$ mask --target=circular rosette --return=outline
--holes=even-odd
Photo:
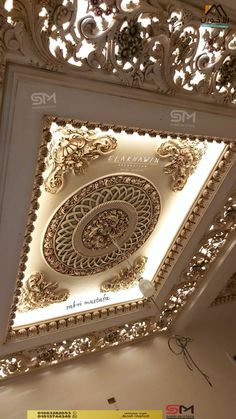
[[[160,197],[154,185],[144,178],[138,176],[122,175],[115,175],[100,179],[82,188],[64,202],[54,215],[48,225],[43,242],[43,254],[49,266],[59,273],[75,276],[83,276],[95,274],[106,270],[116,265],[126,259],[144,244],[156,226],[160,212]]]

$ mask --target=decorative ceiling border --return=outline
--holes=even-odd
[[[54,365],[70,360],[79,358],[84,355],[97,352],[103,350],[113,347],[138,341],[146,337],[153,335],[157,331],[161,331],[154,318],[149,318],[141,321],[105,329],[100,332],[93,332],[77,338],[70,339],[66,339],[62,341],[39,346],[33,349],[25,350],[12,354],[0,359],[0,380],[37,370],[44,367],[48,367]]]
[[[0,37],[1,46],[0,61],[0,69],[3,77],[7,60],[66,74],[79,73],[95,79],[142,89],[167,95],[188,98],[192,101],[214,103],[224,106],[236,104],[236,95],[235,22],[229,20],[229,24],[216,28],[204,27],[202,21],[207,18],[198,5],[187,5],[185,0],[176,5],[166,2],[145,0],[126,3],[119,0],[89,1],[80,1],[80,10],[78,6],[78,0],[34,0],[14,0],[12,10],[4,8],[5,0],[0,0],[0,18],[1,22]]]
[[[84,355],[119,346],[123,344],[135,343],[144,338],[153,336],[158,333],[163,333],[168,330],[186,305],[191,299],[194,293],[203,281],[211,265],[213,265],[222,252],[223,248],[231,238],[236,226],[236,198],[233,194],[228,199],[223,208],[217,215],[212,222],[207,233],[200,242],[197,249],[185,269],[180,278],[179,285],[173,288],[162,308],[159,318],[150,318],[116,327],[111,327],[99,332],[94,332],[72,339],[66,339],[62,341],[38,346],[32,349],[16,352],[0,358],[0,380],[3,380],[64,362],[79,358]],[[206,252],[206,246],[210,247]],[[214,243],[219,245],[215,247]]]
[[[236,301],[236,273],[234,273],[230,278],[227,283],[226,285],[212,303],[211,303],[210,307],[214,307],[220,305]]]
[[[72,314],[58,318],[55,318],[49,321],[44,321],[29,325],[23,326],[16,328],[12,328],[8,335],[8,339],[13,340],[18,340],[30,338],[50,332],[54,332],[60,330],[93,322],[110,318],[124,314],[131,313],[141,310],[145,308],[149,305],[148,300],[140,299],[125,303],[121,303],[108,306],[102,308],[92,309],[82,313]]]
[[[223,209],[214,219],[207,232],[201,240],[197,249],[188,264],[186,268],[182,273],[179,279],[178,284],[173,287],[163,306],[158,323],[160,327],[169,329],[173,323],[189,301],[192,296],[203,282],[211,266],[222,252],[223,249],[226,244],[231,238],[235,232],[236,226],[236,196],[234,191],[234,195],[230,196],[225,204]],[[236,300],[235,275],[232,280],[235,297]],[[224,299],[224,296],[218,299]]]
[[[43,178],[42,173],[45,168],[45,159],[48,153],[48,149],[47,145],[51,138],[50,127],[52,122],[56,122],[60,126],[64,126],[70,124],[77,128],[84,126],[88,129],[100,128],[102,132],[111,129],[115,133],[119,133],[123,131],[130,135],[136,132],[141,136],[147,134],[153,137],[158,135],[162,138],[187,140],[188,138],[194,141],[203,141],[225,143],[225,148],[218,162],[211,175],[207,180],[183,225],[177,234],[169,250],[160,267],[156,273],[154,281],[156,289],[165,281],[176,261],[201,218],[207,204],[214,195],[217,188],[230,169],[236,158],[236,144],[234,140],[203,136],[181,134],[159,131],[151,129],[145,129],[85,121],[61,118],[54,116],[46,116],[44,119],[42,142],[39,151],[35,177],[28,219],[25,232],[23,248],[22,248],[13,301],[10,311],[6,340],[13,339],[25,339],[29,338],[52,331],[77,326],[81,324],[99,320],[131,311],[137,311],[148,305],[145,299],[129,302],[125,304],[115,304],[106,308],[93,310],[83,313],[65,316],[61,318],[51,320],[18,328],[13,328],[15,315],[26,267],[27,255],[30,249],[31,235],[34,229],[34,223],[37,217],[38,201],[40,194],[40,188],[43,183]]]

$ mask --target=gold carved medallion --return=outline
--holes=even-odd
[[[114,175],[97,180],[82,188],[62,204],[49,223],[43,241],[43,254],[48,264],[56,271],[66,275],[79,276],[91,275],[108,269],[123,261],[142,246],[155,228],[160,214],[160,198],[157,190],[153,184],[145,178],[134,175]],[[114,245],[114,241],[118,244],[118,248]]]

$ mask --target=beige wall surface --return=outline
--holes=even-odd
[[[117,350],[85,357],[79,360],[27,376],[26,375],[4,383],[0,389],[1,419],[26,419],[26,409],[107,409],[112,408],[107,403],[108,398],[114,396],[119,409],[163,409],[163,418],[165,418],[165,405],[170,404],[182,404],[186,406],[194,404],[195,408],[195,419],[215,419],[230,418],[236,407],[235,393],[236,375],[236,366],[227,354],[236,354],[236,336],[232,321],[235,317],[236,307],[235,303],[209,309],[184,333],[195,340],[189,347],[191,355],[201,369],[209,375],[213,385],[212,389],[197,371],[192,372],[187,369],[182,357],[173,355],[168,348],[166,338],[160,337]]]

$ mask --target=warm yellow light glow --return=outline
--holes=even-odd
[[[133,262],[137,255],[142,255],[148,258],[142,277],[151,281],[155,274],[199,193],[220,156],[224,148],[224,143],[210,143],[195,172],[188,180],[186,185],[182,191],[174,192],[170,189],[170,180],[168,175],[163,174],[163,167],[167,162],[160,159],[147,160],[156,155],[155,151],[164,140],[159,137],[153,138],[148,135],[140,136],[136,133],[129,135],[123,132],[118,134],[110,130],[106,133],[115,136],[118,146],[111,156],[95,161],[83,175],[76,176],[72,174],[68,175],[70,181],[66,183],[65,188],[57,194],[51,195],[42,188],[42,193],[39,199],[40,207],[36,221],[25,274],[25,280],[35,271],[43,272],[49,281],[58,281],[61,288],[67,288],[71,292],[68,300],[61,303],[53,304],[45,308],[22,313],[17,312],[14,326],[19,326],[85,311],[115,304],[131,301],[142,297],[138,284],[129,289],[116,292],[100,293],[100,283],[117,275],[120,269],[127,266],[127,262],[123,262],[113,268],[98,274],[87,277],[72,277],[58,273],[48,266],[42,254],[42,239],[49,220],[65,200],[77,190],[90,183],[98,177],[102,178],[114,174],[137,174],[147,179],[154,184],[159,192],[161,200],[161,212],[156,228],[144,245],[130,257],[128,261]],[[147,163],[138,165],[131,159],[135,156],[146,157]],[[51,132],[55,140],[60,138],[56,124],[52,123]],[[129,164],[123,162],[124,158],[130,157]]]

